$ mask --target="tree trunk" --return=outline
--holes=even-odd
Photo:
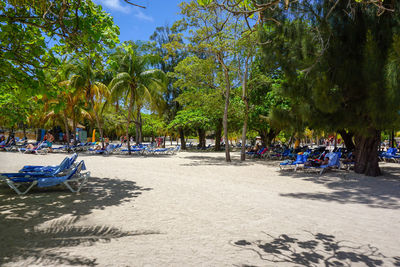
[[[130,139],[129,134],[129,129],[131,117],[132,110],[134,99],[134,95],[132,91],[131,94],[129,103],[128,112],[128,113],[126,129],[127,142],[128,148],[128,154],[131,155]]]
[[[198,130],[199,140],[199,147],[201,148],[205,148],[206,146],[205,134],[205,130],[199,128]]]
[[[381,171],[379,167],[378,158],[378,150],[380,143],[380,131],[375,129],[370,129],[368,136],[357,135],[355,139],[355,157],[356,157],[354,169],[356,173],[364,174],[368,176],[377,176],[381,175]]]
[[[288,143],[289,149],[291,147],[294,137],[294,135],[293,133],[289,140],[289,145]]]
[[[136,145],[139,145],[139,127],[138,123],[135,122],[135,139]]]
[[[64,124],[66,135],[66,139],[68,147],[69,147],[70,134],[69,131],[68,118],[66,114],[66,111],[64,111],[63,113],[64,117],[63,115]],[[69,151],[69,148],[68,149]]]
[[[164,134],[163,141],[162,149],[163,148],[165,148],[166,144],[166,134]]]
[[[76,119],[76,115],[74,111],[73,118],[73,127],[72,131],[73,131],[74,140],[73,144],[76,145],[77,145],[76,130],[77,124]]]
[[[241,151],[241,161],[245,161],[246,157],[246,140],[248,120],[248,115],[249,107],[247,95],[247,93],[244,88],[243,90],[244,90],[243,94],[244,96],[242,98],[245,104],[244,117],[243,127],[242,131],[242,135],[241,144],[242,142]]]
[[[260,136],[261,140],[261,143],[263,147],[265,147],[267,142],[267,130],[259,130],[258,132]]]
[[[220,151],[221,149],[221,144],[220,146],[222,134],[222,119],[218,119],[217,126],[215,134],[215,151]]]
[[[23,128],[23,137],[26,141],[27,140],[26,133],[26,127],[25,123],[22,124]]]
[[[181,148],[182,150],[186,150],[186,143],[183,129],[179,129],[179,131],[178,129],[181,141]]]
[[[350,132],[345,131],[347,130],[342,129],[337,131],[341,136],[344,142],[347,149],[351,151],[354,151],[355,147],[353,140],[354,133]]]
[[[139,127],[139,143],[143,143],[143,137],[142,124],[141,109],[139,109],[138,112],[137,119],[138,117]]]
[[[273,140],[277,135],[279,132],[279,130],[277,130],[270,128],[272,129],[266,130],[260,130],[258,131],[261,138],[262,144],[265,147],[267,147],[271,145]]]
[[[230,80],[228,70],[224,63],[223,62],[221,63],[223,66],[226,86],[225,95],[225,103],[223,120],[224,138],[225,146],[225,150],[226,162],[231,162],[229,145],[228,134],[228,111],[229,107],[230,87]]]
[[[95,105],[93,97],[91,100],[93,109],[95,115],[97,127],[98,127],[101,141],[102,145],[102,149],[104,149],[105,145],[104,147],[104,139],[102,125],[101,127],[100,120],[98,114],[96,110],[94,110],[94,105]]]
[[[271,128],[268,132],[266,140],[266,147],[271,146],[272,142],[277,135],[279,134],[280,130],[278,130]]]
[[[392,130],[391,135],[391,148],[394,148],[395,147],[395,143],[394,145],[395,141],[395,135],[394,130]]]

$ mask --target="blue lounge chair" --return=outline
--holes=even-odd
[[[64,160],[59,164],[61,165],[51,166],[39,166],[27,165],[22,168],[19,172],[51,172],[59,168],[65,161],[66,163],[66,169],[69,169],[74,163],[78,156],[75,152],[74,154],[69,157],[64,158]]]
[[[22,153],[26,153],[41,154],[47,154],[48,150],[47,146],[45,142],[42,142],[38,144],[36,148],[32,149],[23,148],[18,148],[18,151]]]
[[[120,149],[122,145],[120,144],[109,144],[106,148],[102,149],[89,149],[90,152],[98,154],[112,154],[120,150]]]
[[[33,169],[29,172],[27,171],[15,173],[2,173],[1,176],[11,178],[18,178],[35,179],[38,177],[53,176],[57,176],[68,171],[71,167],[77,156],[70,160],[67,156],[66,160],[65,158],[60,165],[56,166],[45,167],[41,169],[39,168]]]
[[[281,170],[285,168],[285,167],[294,166],[294,171],[296,171],[299,165],[303,164],[306,162],[307,162],[308,157],[308,153],[304,153],[299,155],[297,155],[296,160],[292,161],[293,160],[287,160],[279,164]]]
[[[315,167],[313,166],[305,166],[305,169],[315,169],[320,170],[320,175],[323,174],[323,173],[325,170],[335,168],[340,169],[340,161],[341,153],[339,152],[332,152],[327,154],[324,156],[329,158],[329,160],[328,164]]]
[[[131,146],[131,150],[130,148],[131,153],[135,153],[139,155],[141,155],[145,153],[146,151],[146,147],[140,145],[138,146]],[[126,148],[126,149],[119,150],[124,153],[128,153],[130,151]]]
[[[350,170],[351,167],[354,166],[355,162],[352,158],[353,153],[351,151],[347,156],[345,160],[347,160],[341,162],[343,169]],[[349,161],[350,160],[352,161]]]
[[[385,160],[383,161],[392,160],[396,162],[399,158],[400,160],[400,156],[396,154],[397,152],[397,148],[388,148],[388,150],[387,151],[382,153],[381,155],[381,159]]]
[[[81,174],[81,170],[87,170],[83,160],[72,169],[64,176],[47,176],[13,177],[9,177],[1,175],[0,178],[4,180],[18,195],[23,195],[29,192],[34,186],[43,187],[48,187],[63,184],[72,192],[79,192],[90,176],[90,172],[82,173]],[[24,185],[29,186],[23,192],[19,188]],[[72,188],[72,183],[77,183],[76,189]]]

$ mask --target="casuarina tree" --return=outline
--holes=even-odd
[[[301,2],[290,11],[275,11],[274,19],[282,22],[273,34],[269,29],[262,32],[264,38],[275,39],[263,48],[266,58],[274,57],[280,64],[288,80],[283,92],[300,106],[298,116],[310,126],[335,130],[345,129],[350,132],[354,133],[356,158],[355,171],[370,176],[380,175],[377,153],[382,129],[393,129],[395,123],[399,120],[400,100],[399,80],[400,70],[399,66],[400,50],[400,20],[398,16],[400,9],[400,1],[391,1],[387,9],[392,11],[381,12],[382,8],[367,6],[356,2],[352,3],[341,1],[316,1],[312,2]]]

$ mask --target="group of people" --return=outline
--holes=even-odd
[[[324,165],[328,165],[329,163],[330,158],[327,155],[325,151],[324,153],[322,153],[320,157],[316,159],[309,160],[304,164],[305,166],[318,167]],[[355,154],[351,152],[347,156],[343,161],[343,163],[354,163],[356,159],[356,158]]]
[[[30,149],[31,150],[35,149],[39,147],[43,147],[45,146],[49,149],[50,153],[52,151],[52,147],[54,140],[54,136],[49,132],[47,132],[44,136],[42,141],[38,144],[37,145],[29,144],[26,147],[26,149]]]
[[[13,134],[10,134],[8,138],[6,139],[4,135],[1,135],[0,138],[0,146],[8,146],[15,145],[16,143],[15,138]]]
[[[120,139],[121,144],[123,144],[127,143],[128,139],[128,137],[126,136],[121,136]],[[134,139],[132,135],[129,139],[130,143],[133,143],[134,141]]]

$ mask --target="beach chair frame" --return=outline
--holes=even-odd
[[[82,188],[87,182],[90,176],[90,172],[80,173],[84,165],[84,161],[81,161],[75,168],[71,170],[69,174],[65,175],[65,180],[57,184],[54,184],[54,186],[61,184],[64,184],[71,192],[75,193],[79,192]],[[48,179],[61,178],[59,177],[27,177],[24,181],[14,182],[12,177],[0,176],[7,184],[11,188],[19,195],[24,195],[28,193],[34,186],[38,185],[40,179]],[[24,191],[20,190],[20,187],[29,184],[29,185]],[[77,185],[75,190],[73,184],[76,183]]]

